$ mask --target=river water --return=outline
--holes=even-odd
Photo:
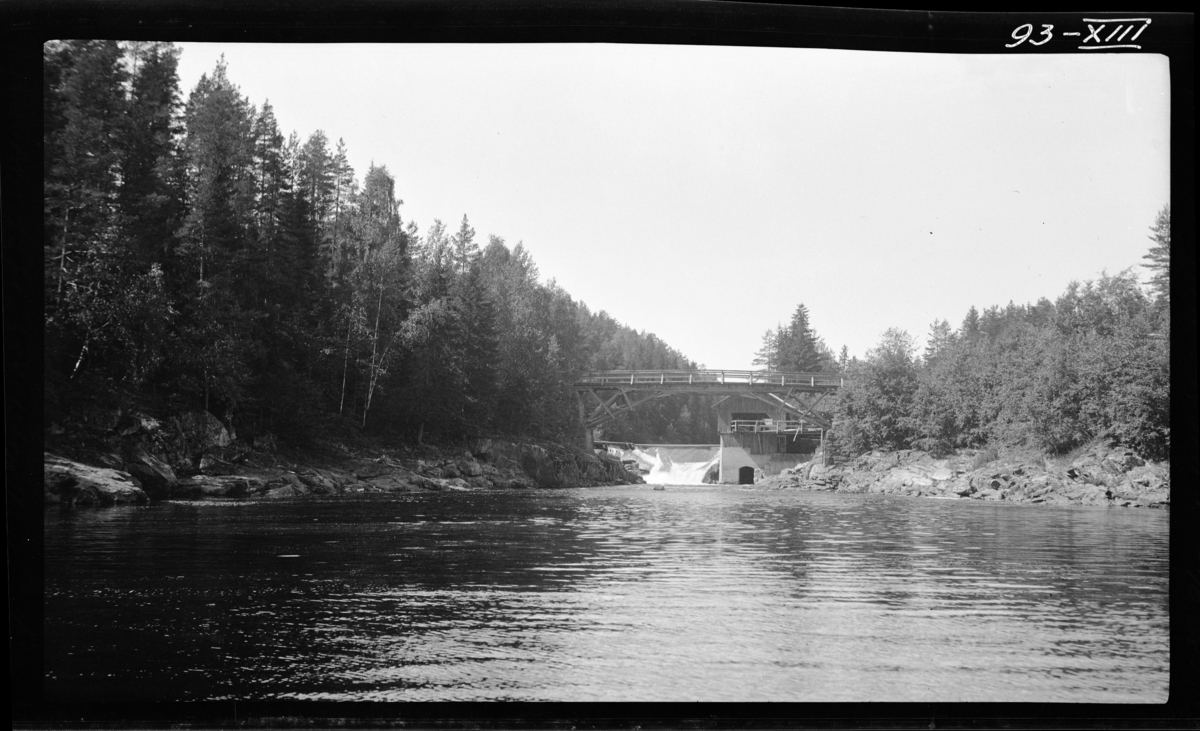
[[[1169,690],[1168,513],[1159,511],[1053,507],[709,486],[672,486],[658,492],[645,485],[574,490],[457,492],[349,497],[283,502],[160,503],[152,506],[45,512],[45,657],[47,701],[259,699],[382,700],[753,701],[950,701],[1165,702]]]

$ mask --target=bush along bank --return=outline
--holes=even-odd
[[[642,483],[640,476],[627,472],[617,459],[551,443],[527,443],[482,439],[458,447],[351,445],[341,442],[324,442],[311,458],[289,459],[282,455],[272,439],[256,439],[254,445],[241,441],[224,423],[208,412],[189,412],[161,420],[136,411],[96,411],[69,425],[52,424],[47,434],[44,456],[44,503],[64,506],[135,504],[164,499],[276,499],[318,495],[395,492],[452,491],[497,488],[518,489],[584,487]]]
[[[921,497],[958,498],[1054,505],[1067,505],[1170,508],[1169,463],[1148,463],[1130,450],[1100,440],[1063,458],[1047,458],[1025,455],[995,456],[968,450],[940,460],[921,450],[873,451],[838,466],[822,466],[818,460],[786,470],[783,474],[766,479],[763,484],[775,488],[792,488],[853,493],[879,493]]]

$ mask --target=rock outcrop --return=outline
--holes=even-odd
[[[1130,450],[1097,441],[1067,463],[1041,458],[1015,456],[998,458],[983,464],[977,453],[965,452],[948,458],[938,459],[922,451],[871,452],[839,466],[824,466],[815,462],[797,466],[765,481],[767,486],[860,493],[880,493],[916,496],[1054,504],[1141,507],[1170,507],[1169,466],[1148,464]]]
[[[382,492],[453,491],[489,488],[524,489],[641,483],[641,477],[626,471],[617,459],[551,444],[514,443],[487,439],[475,440],[456,452],[429,446],[383,450],[374,459],[352,455],[344,445],[331,445],[336,456],[312,459],[321,466],[290,463],[273,454],[255,450],[271,440],[260,436],[253,446],[239,440],[215,415],[194,411],[174,418],[154,418],[138,411],[96,411],[76,423],[51,425],[47,437],[64,445],[82,470],[102,470],[84,463],[104,465],[103,471],[114,487],[123,479],[145,499],[266,499]],[[52,466],[51,455],[47,455],[47,501],[62,502],[61,494],[69,494],[68,504],[106,504],[134,499],[110,489],[77,497]]]
[[[149,497],[128,472],[86,465],[46,452],[44,456],[44,503],[69,507],[80,505],[93,505],[136,504],[149,502]]]

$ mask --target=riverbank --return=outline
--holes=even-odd
[[[138,504],[160,499],[271,499],[378,492],[413,492],[497,488],[518,489],[582,487],[640,483],[642,478],[625,470],[618,459],[552,443],[479,439],[460,445],[395,445],[363,438],[322,440],[300,454],[279,447],[273,439],[240,440],[225,424],[208,412],[189,412],[161,419],[135,410],[95,410],[68,424],[51,424],[44,441],[44,504],[73,505]]]
[[[814,460],[759,483],[776,489],[799,489],[854,493],[878,493],[925,497],[1003,501],[1035,504],[1170,508],[1170,464],[1147,462],[1131,451],[1102,439],[1063,457],[1047,457],[1018,452],[1002,453],[967,450],[941,459],[919,450],[868,453],[841,465],[825,466]]]

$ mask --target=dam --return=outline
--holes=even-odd
[[[574,384],[585,445],[590,449],[602,446],[625,461],[634,460],[646,481],[679,484],[702,484],[706,475],[709,482],[724,484],[752,484],[763,477],[780,474],[783,470],[811,460],[822,449],[831,421],[827,399],[843,386],[843,377],[834,374],[728,370],[662,370],[658,371],[599,371],[585,374]],[[651,400],[679,394],[706,394],[716,397],[718,445],[636,445],[594,440],[593,430]]]

